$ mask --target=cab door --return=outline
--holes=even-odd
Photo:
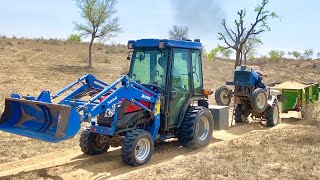
[[[172,58],[170,79],[169,90],[170,88],[169,116],[168,127],[177,127],[180,114],[183,107],[188,100],[192,94],[191,69],[191,62],[190,57],[191,59],[190,50],[188,49],[174,48],[172,51]]]

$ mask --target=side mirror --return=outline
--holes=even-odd
[[[129,51],[127,58],[127,60],[131,60],[132,55],[133,51]]]

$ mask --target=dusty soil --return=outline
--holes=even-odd
[[[232,155],[235,151],[239,151],[240,146],[245,141],[249,147],[252,143],[258,147],[259,143],[256,142],[268,133],[262,133],[265,131],[269,132],[271,130],[257,122],[251,124],[245,124],[236,126],[227,130],[214,132],[214,137],[210,145],[202,150],[194,151],[180,147],[177,141],[172,140],[158,145],[150,163],[144,166],[135,168],[123,164],[120,157],[120,149],[113,149],[107,153],[96,156],[89,156],[83,155],[77,146],[69,149],[58,149],[54,151],[31,158],[0,164],[0,177],[12,179],[39,179],[43,178],[58,179],[93,179],[118,178],[131,179],[135,177],[135,179],[148,179],[154,177],[162,179],[166,179],[168,170],[172,173],[172,178],[183,178],[192,179],[192,173],[197,177],[199,176],[190,170],[195,167],[203,165],[207,168],[211,167],[215,167],[221,164],[214,159],[218,158],[226,161],[228,160],[241,161],[236,159],[242,155],[240,153],[233,158]],[[292,127],[288,124],[283,124],[277,127],[281,129]],[[209,162],[213,160],[216,164],[212,166]],[[235,162],[228,161],[230,167]],[[226,169],[224,173],[228,173],[230,169]],[[253,140],[253,137],[258,137],[258,140]],[[143,171],[144,177],[140,176],[142,172]],[[248,152],[255,149],[252,147]],[[123,175],[130,172],[132,174]]]
[[[258,178],[267,179],[279,174],[279,178],[293,178],[300,179],[319,178],[319,163],[315,162],[319,158],[318,129],[314,126],[299,123],[294,119],[288,119],[280,126],[270,129],[265,127],[258,122],[236,126],[224,131],[214,132],[214,137],[209,147],[195,152],[180,147],[176,141],[159,144],[150,163],[142,167],[134,168],[124,165],[121,161],[119,149],[113,149],[107,153],[93,157],[83,155],[78,146],[78,137],[57,144],[53,144],[0,132],[0,179],[104,179],[108,178],[137,179],[168,178],[168,173],[172,179],[209,179],[213,178],[224,179],[254,179]],[[3,100],[11,93],[38,95],[42,89],[46,89],[55,92],[86,73],[92,73],[106,82],[112,82],[127,72],[129,63],[126,59],[127,51],[124,46],[109,46],[95,45],[94,50],[94,68],[90,69],[85,68],[87,53],[87,44],[66,42],[54,40],[36,40],[0,39],[0,100],[0,109],[3,109]],[[293,80],[309,82],[320,81],[320,61],[300,61],[269,63],[259,61],[252,65],[257,65],[269,76],[265,79],[265,83],[289,81]],[[206,87],[213,90],[233,78],[233,61],[227,60],[215,60],[210,62],[204,59],[204,82]],[[214,104],[214,97],[210,97],[210,103]]]
[[[116,177],[116,179],[319,179],[320,175],[320,165],[318,161],[320,150],[318,138],[320,137],[318,128],[295,125],[289,126],[281,124],[276,128],[262,132],[260,131],[253,131],[239,138],[228,141],[212,144],[204,150],[197,153],[179,157],[173,160],[152,166]],[[138,176],[142,174],[143,172],[143,176]]]

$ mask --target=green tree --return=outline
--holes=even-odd
[[[223,57],[227,59],[230,59],[231,54],[232,56],[233,50],[231,49],[222,49],[220,52]]]
[[[252,61],[256,58],[255,57],[253,54],[249,56],[248,59],[249,60],[251,61],[249,62],[254,62]]]
[[[262,42],[259,38],[255,37],[251,38],[249,38],[244,45],[242,51],[243,58],[246,66],[248,57],[252,60],[255,54],[256,54],[256,50],[258,46],[262,44]]]
[[[77,34],[72,34],[68,36],[67,40],[69,41],[76,42],[80,42],[81,40],[81,36]]]
[[[185,26],[173,25],[171,29],[170,29],[168,33],[169,33],[169,38],[172,39],[180,40],[183,39],[187,39],[188,37],[189,30],[188,27]]]
[[[119,17],[113,17],[117,11],[115,10],[115,6],[117,2],[116,0],[75,0],[77,5],[81,12],[81,17],[84,19],[85,23],[75,22],[75,29],[79,31],[81,36],[90,36],[91,38],[89,46],[89,50],[88,67],[91,68],[92,66],[92,48],[94,40],[98,38],[103,41],[104,41],[116,36],[121,30],[119,24]]]
[[[294,57],[297,61],[297,59],[301,58],[301,53],[297,51],[292,51],[293,58]]]
[[[224,49],[225,51],[225,48],[219,45],[215,48],[213,49],[212,49],[208,55],[209,60],[211,60],[215,58],[219,52],[223,51]]]
[[[277,14],[275,12],[271,12],[268,10],[266,10],[266,6],[269,2],[269,0],[262,0],[262,3],[256,6],[255,10],[256,16],[254,19],[254,22],[250,23],[245,23],[246,11],[245,9],[241,10],[237,13],[239,17],[234,21],[235,27],[236,28],[229,28],[228,29],[225,18],[222,22],[222,26],[224,27],[225,33],[220,32],[219,34],[218,32],[218,39],[224,41],[224,44],[225,42],[227,48],[231,48],[235,50],[236,52],[236,56],[235,67],[239,65],[241,65],[241,53],[245,44],[249,38],[253,37],[266,31],[270,31],[270,28],[268,24],[268,19],[271,18],[278,18]],[[246,24],[250,24],[249,27],[245,27]]]
[[[313,49],[306,49],[303,54],[305,59],[308,59],[306,60],[312,59],[312,57],[314,53]]]
[[[277,62],[284,58],[285,52],[283,51],[273,50],[268,53],[269,54],[269,58],[272,62],[273,61]]]

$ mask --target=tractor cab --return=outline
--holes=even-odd
[[[143,40],[131,41],[128,42],[128,48],[133,50],[131,59],[131,63],[129,73],[129,77],[138,83],[160,94],[162,103],[161,112],[161,119],[164,119],[162,124],[163,130],[167,131],[180,125],[181,121],[186,110],[191,102],[204,100],[204,94],[201,56],[202,44],[197,40],[194,42],[190,41],[147,39],[141,39]]]

